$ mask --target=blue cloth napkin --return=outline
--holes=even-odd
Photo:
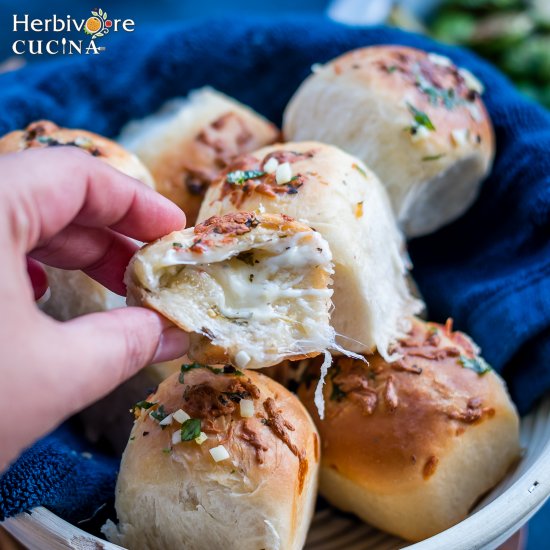
[[[441,320],[452,315],[456,327],[470,334],[479,343],[487,360],[506,377],[519,410],[524,413],[550,388],[550,258],[550,114],[515,91],[503,75],[471,53],[394,29],[349,27],[318,16],[283,18],[246,17],[188,22],[161,28],[140,28],[130,35],[104,38],[107,50],[98,56],[75,57],[34,65],[0,77],[0,133],[22,127],[34,119],[49,118],[61,125],[86,128],[113,137],[127,120],[151,113],[166,100],[207,84],[241,100],[279,124],[285,104],[316,62],[324,62],[349,49],[367,45],[389,43],[409,45],[446,55],[475,73],[487,86],[484,98],[495,126],[498,152],[492,174],[484,184],[480,198],[464,217],[435,234],[410,242],[415,277],[429,307],[431,320]],[[27,450],[0,480],[0,519],[41,504],[74,522],[84,519],[113,495],[117,461],[102,455],[85,458],[80,453],[82,443],[64,427]]]

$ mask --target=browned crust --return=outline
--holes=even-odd
[[[307,181],[307,174],[298,173],[288,182],[284,184],[278,184],[274,173],[264,173],[264,166],[271,158],[275,158],[279,163],[293,163],[313,158],[317,154],[315,150],[300,152],[282,149],[271,151],[263,159],[259,159],[249,154],[238,157],[226,168],[212,184],[220,187],[220,199],[228,195],[232,203],[239,208],[247,198],[256,193],[269,199],[273,199],[281,195],[297,195],[300,189]],[[255,171],[261,174],[256,177],[248,179],[240,184],[229,181],[228,174],[236,171]]]
[[[231,363],[231,359],[224,349],[218,346],[214,345],[208,337],[202,334],[192,333],[189,336],[190,345],[188,355],[192,360],[206,364]],[[304,359],[313,358],[318,356],[321,352],[311,352],[313,353],[288,356],[286,360],[296,361]],[[172,319],[173,322],[178,323]]]
[[[231,447],[242,442],[253,449],[256,463],[262,466],[266,461],[266,453],[273,445],[273,440],[280,440],[289,453],[297,457],[300,463],[298,471],[298,495],[302,491],[308,468],[307,456],[312,455],[314,461],[318,463],[318,453],[315,449],[315,439],[308,451],[309,433],[304,433],[304,423],[311,422],[299,403],[288,391],[264,375],[219,366],[194,366],[183,373],[183,377],[176,372],[145,399],[156,404],[144,413],[139,409],[135,410],[136,417],[147,433],[156,434],[163,431],[157,420],[150,418],[149,413],[162,407],[167,415],[181,408],[193,418],[201,418],[201,430],[210,435],[220,436],[224,445]],[[256,415],[251,418],[240,417],[239,404],[241,399],[252,399],[255,403]],[[290,410],[282,405],[290,399],[296,403]],[[181,445],[194,445],[190,448],[200,450],[192,442]],[[168,431],[173,431],[178,427],[172,426]],[[179,446],[173,449],[186,449]]]
[[[473,358],[476,351],[468,337],[459,332],[452,332],[452,324],[442,325],[414,320],[411,332],[396,347],[395,352],[404,354],[401,360],[388,364],[377,354],[368,357],[369,364],[345,357],[336,357],[326,379],[325,390],[326,419],[320,422],[313,398],[320,362],[314,359],[297,392],[317,424],[324,445],[322,461],[325,467],[334,467],[345,477],[377,487],[389,487],[394,481],[417,483],[430,478],[456,437],[460,437],[468,430],[501,414],[510,414],[511,405],[497,377],[491,372],[481,375],[461,364],[461,357]]]
[[[347,53],[330,62],[337,76],[346,76],[385,94],[389,101],[402,102],[404,97],[417,109],[427,114],[437,130],[434,134],[439,135],[446,147],[450,147],[451,130],[461,128],[467,128],[473,137],[473,145],[484,153],[489,162],[494,155],[494,133],[490,119],[480,95],[475,91],[469,88],[458,67],[453,64],[445,66],[435,63],[429,58],[429,53],[418,49],[395,45],[386,45],[362,48]],[[479,117],[474,117],[472,110],[479,110]]]
[[[238,156],[252,151],[275,142],[279,138],[280,132],[273,124],[259,117],[252,120],[238,112],[228,110],[197,133],[184,138],[181,143],[155,158],[149,167],[157,183],[159,192],[174,202],[185,211],[188,221],[191,225],[195,223],[204,195],[212,181],[218,177],[219,173]]]
[[[75,146],[97,157],[121,156],[130,155],[124,149],[115,143],[89,131],[78,129],[72,129],[62,128],[48,120],[41,120],[30,123],[24,130],[18,130],[3,136],[0,140],[0,154],[20,151],[30,148],[43,148],[61,146]]]

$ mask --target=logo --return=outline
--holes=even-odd
[[[107,12],[104,12],[101,8],[97,9],[91,10],[92,16],[87,19],[84,26],[84,33],[91,35],[91,39],[102,37],[109,32],[109,30],[112,26],[112,21],[107,18]]]
[[[135,22],[131,19],[109,19],[107,12],[100,8],[94,8],[89,18],[75,19],[69,15],[63,18],[56,15],[46,19],[31,19],[28,14],[21,15],[13,14],[13,33],[33,33],[33,36],[42,33],[47,33],[48,37],[44,39],[35,37],[29,39],[25,38],[17,39],[12,43],[12,51],[17,55],[55,55],[60,54],[67,55],[82,54],[87,55],[91,54],[96,55],[105,50],[106,46],[96,44],[96,40],[105,36],[111,32],[134,32]],[[63,35],[60,39],[50,37],[59,33]],[[78,38],[81,34],[86,34],[86,39]]]

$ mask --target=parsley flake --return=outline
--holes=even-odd
[[[248,180],[258,178],[266,175],[266,171],[256,170],[247,170],[245,171],[239,170],[227,173],[226,180],[228,183],[240,185],[241,184]]]
[[[435,161],[440,159],[446,155],[443,154],[435,154],[437,155],[426,156],[422,157],[422,161]]]
[[[201,364],[196,362],[191,364],[183,364],[181,367],[181,371],[179,377],[179,383],[183,384],[185,374],[190,371],[195,369],[204,368],[210,370],[214,374],[218,375],[223,374],[231,374],[237,376],[243,376],[243,373],[231,365],[227,365],[222,368],[218,368]]]
[[[464,368],[468,368],[472,370],[478,374],[478,375],[482,375],[492,370],[491,366],[481,357],[469,358],[463,355],[461,355],[458,361]]]
[[[429,130],[435,131],[436,129],[432,122],[426,113],[417,109],[411,104],[407,102],[407,106],[409,110],[413,116],[415,123],[419,126],[423,126]]]
[[[201,428],[201,419],[190,418],[183,423],[181,429],[181,441],[190,441],[195,439],[200,436]]]
[[[160,405],[158,408],[150,413],[150,416],[156,420],[160,422],[165,419],[168,415],[165,410],[163,405]]]
[[[361,175],[367,179],[368,179],[368,176],[365,170],[360,166],[356,163],[352,163],[352,168],[358,171]]]

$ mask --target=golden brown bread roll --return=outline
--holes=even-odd
[[[402,237],[396,225],[386,192],[376,177],[358,160],[335,147],[315,142],[279,144],[261,149],[236,160],[209,188],[199,214],[199,220],[237,210],[261,210],[272,213],[281,212],[302,221],[316,230],[326,239],[332,251],[335,267],[332,323],[338,335],[345,337],[341,342],[345,348],[358,352],[371,352],[376,349],[388,358],[387,349],[393,340],[405,334],[408,329],[408,318],[420,309],[420,303],[411,294],[405,279],[407,269],[402,253],[404,246]]]
[[[413,541],[429,537],[461,521],[480,497],[502,479],[511,465],[519,456],[518,416],[501,378],[477,355],[478,350],[468,337],[459,332],[453,332],[450,323],[444,326],[415,320],[411,333],[396,345],[402,359],[388,364],[378,355],[368,356],[369,364],[346,358],[335,358],[324,387],[326,414],[321,422],[313,400],[319,368],[313,364],[297,392],[317,424],[322,442],[320,492],[330,502],[343,510],[352,512],[374,526]]]
[[[185,99],[172,100],[157,113],[142,120],[129,123],[123,130],[119,139],[124,146],[138,155],[154,176],[159,192],[174,202],[185,211],[188,225],[194,225],[205,192],[210,182],[217,174],[234,156],[251,151],[274,142],[279,138],[279,131],[274,125],[246,106],[210,88],[202,88],[194,91]]]
[[[0,138],[0,154],[12,153],[31,148],[43,148],[67,145],[74,146],[109,164],[116,169],[144,183],[150,187],[154,188],[155,184],[151,174],[138,158],[113,141],[94,133],[80,129],[63,128],[48,120],[40,120],[30,124],[23,130],[17,130],[9,133]]]
[[[296,397],[274,381],[258,373],[247,371],[242,373],[232,368],[213,368],[190,364],[161,384],[155,392],[139,405],[137,418],[121,464],[116,490],[117,527],[110,522],[103,528],[109,540],[132,550],[178,548],[193,550],[222,548],[230,550],[299,550],[303,545],[315,505],[319,455],[318,434],[308,413]]]
[[[287,141],[317,140],[334,144],[355,155],[377,174],[388,190],[398,220],[407,237],[413,237],[429,233],[461,216],[477,197],[481,182],[489,172],[494,155],[494,139],[491,123],[480,96],[484,87],[471,73],[454,65],[448,58],[404,46],[373,46],[352,51],[314,69],[314,73],[305,80],[289,103],[284,115],[284,134]]]
[[[334,331],[329,324],[332,292],[327,286],[331,282],[332,266],[330,249],[319,233],[287,216],[249,212],[240,212],[212,218],[194,227],[172,233],[141,249],[130,262],[126,276],[129,304],[146,306],[158,311],[184,330],[191,333],[189,355],[191,359],[206,363],[230,362],[238,367],[258,368],[273,365],[285,359],[316,355],[334,344]]]
[[[69,145],[77,147],[147,185],[154,188],[154,182],[149,172],[136,156],[128,152],[111,140],[85,130],[62,128],[47,120],[40,120],[30,124],[23,130],[13,131],[0,138],[0,155],[22,151],[29,148],[43,148]],[[41,304],[41,309],[49,315],[61,321],[65,321],[87,313],[98,312],[124,306],[125,302],[124,298],[112,292],[82,272],[65,270],[45,266],[51,293],[48,299]]]

